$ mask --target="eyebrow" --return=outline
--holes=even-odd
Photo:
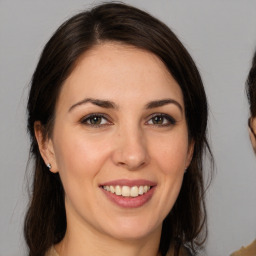
[[[146,106],[146,109],[150,109],[159,107],[169,104],[173,104],[177,106],[180,110],[182,113],[183,111],[183,109],[180,103],[173,99],[161,99],[163,100],[158,100],[149,102]]]
[[[86,98],[76,103],[70,107],[68,111],[70,112],[71,111],[75,108],[81,105],[83,105],[87,103],[90,103],[97,106],[108,109],[118,109],[118,107],[114,102],[107,100],[96,99],[90,98]],[[161,99],[163,100],[158,100],[152,101],[146,104],[146,109],[151,109],[156,108],[169,104],[173,104],[177,106],[180,110],[182,113],[183,111],[183,109],[180,103],[173,99]]]
[[[90,98],[87,98],[83,99],[83,100],[76,103],[69,108],[69,112],[73,110],[75,107],[88,103],[90,103],[103,108],[112,109],[110,108],[115,109],[117,109],[117,105],[113,102],[106,100],[94,99]]]

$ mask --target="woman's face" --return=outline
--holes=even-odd
[[[190,162],[193,151],[193,143],[189,144],[182,91],[161,61],[153,54],[137,48],[116,43],[107,43],[96,46],[81,57],[72,73],[65,82],[60,93],[56,108],[56,115],[52,137],[48,140],[45,160],[51,163],[53,172],[59,172],[65,191],[65,202],[68,226],[67,232],[73,228],[121,239],[133,239],[144,238],[157,232],[159,234],[163,220],[172,208],[178,196],[182,183],[184,173]]]

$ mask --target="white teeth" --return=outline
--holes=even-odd
[[[104,186],[103,188],[105,189],[103,190],[110,191],[110,187],[108,186]]]
[[[115,194],[118,195],[122,195],[122,190],[120,186],[116,186],[115,189]]]
[[[130,188],[127,186],[123,186],[122,189],[122,196],[127,197],[131,196],[130,195]]]
[[[144,189],[143,186],[139,186],[139,193],[138,191],[139,195],[142,195],[144,193]]]
[[[112,186],[103,186],[103,189],[107,191],[115,194],[119,196],[128,197],[136,197],[142,195],[146,193],[150,190],[150,186],[144,185],[146,186],[135,186],[131,187],[127,186],[122,186],[118,185],[116,186],[110,185]]]
[[[133,197],[137,197],[138,196],[139,188],[137,186],[133,186],[130,190],[130,196]]]
[[[110,186],[110,192],[113,193],[115,192],[115,188],[112,186]]]

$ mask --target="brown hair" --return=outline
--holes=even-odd
[[[185,246],[194,251],[198,246],[203,244],[206,234],[204,227],[206,223],[206,214],[204,197],[205,193],[202,162],[204,152],[208,149],[211,155],[206,136],[208,113],[206,96],[200,76],[195,64],[187,51],[172,31],[163,23],[143,11],[127,5],[118,3],[106,3],[98,6],[89,11],[81,12],[61,25],[46,45],[43,51],[36,69],[33,75],[27,108],[28,114],[28,129],[31,139],[31,154],[35,163],[31,197],[24,225],[25,238],[28,246],[30,256],[43,256],[49,247],[61,241],[66,233],[66,219],[64,201],[64,191],[58,174],[51,173],[46,166],[40,154],[34,132],[34,121],[40,121],[44,127],[45,137],[50,136],[54,123],[55,107],[62,84],[72,71],[79,57],[95,45],[108,41],[116,41],[150,51],[160,58],[179,85],[183,93],[189,136],[195,143],[193,158],[185,176],[181,190],[175,205],[164,221],[159,250],[165,256],[172,243],[178,256],[180,247]]]
[[[252,61],[252,65],[248,75],[247,82],[247,94],[250,106],[250,110],[251,114],[252,117],[256,117],[256,53],[255,51],[254,56]]]

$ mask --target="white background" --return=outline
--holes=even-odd
[[[192,55],[202,75],[210,106],[210,139],[216,162],[216,174],[207,195],[207,199],[209,222],[209,236],[206,248],[208,256],[221,256],[228,255],[233,251],[251,242],[256,236],[256,158],[253,154],[248,136],[247,122],[248,116],[248,107],[245,92],[245,82],[256,45],[256,1],[252,0],[157,0],[127,0],[125,2],[144,9],[160,19],[173,29]],[[25,172],[29,148],[29,141],[26,131],[26,104],[29,82],[43,47],[52,34],[63,21],[80,11],[91,7],[100,1],[58,0],[31,1],[25,0],[0,0],[0,169],[0,256],[7,256],[26,255],[25,246],[23,239],[22,228],[27,199]]]

